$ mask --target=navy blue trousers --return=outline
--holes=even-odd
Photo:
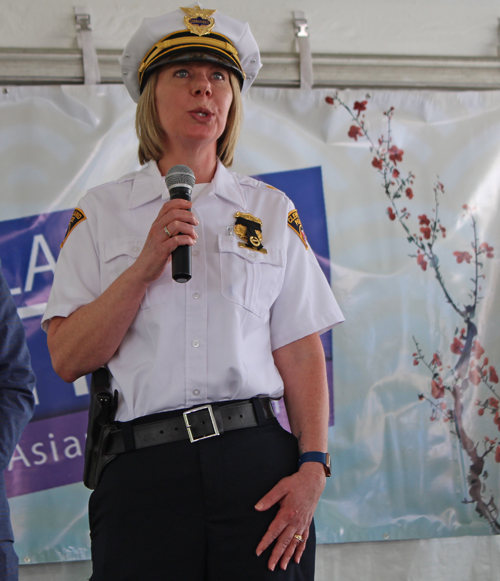
[[[312,581],[314,577],[315,537],[313,524],[300,564],[290,561],[286,572],[276,567],[272,573],[267,566],[272,546],[259,557],[254,553],[258,544],[277,512],[278,506],[260,514],[253,507],[281,478],[296,472],[298,457],[297,440],[273,419],[261,426],[227,432],[222,435],[191,444],[188,440],[150,447],[121,454],[106,467],[89,503],[93,569],[92,581]]]

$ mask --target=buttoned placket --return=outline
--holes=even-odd
[[[206,238],[203,226],[203,220],[194,207],[192,212],[199,221],[196,231],[198,235],[196,243],[192,248],[192,279],[185,284],[186,300],[186,347],[186,367],[185,371],[186,383],[186,406],[196,405],[208,401],[207,384],[208,362],[208,308]]]

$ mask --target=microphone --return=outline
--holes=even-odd
[[[195,176],[192,170],[186,165],[176,165],[168,170],[165,180],[170,196],[170,200],[179,198],[191,201],[191,191],[195,184]],[[176,282],[183,283],[188,282],[191,278],[191,247],[187,245],[176,247],[172,254],[172,277]]]

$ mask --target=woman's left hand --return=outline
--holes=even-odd
[[[324,488],[326,479],[323,465],[316,462],[309,462],[303,464],[298,472],[279,481],[277,485],[258,502],[255,507],[257,511],[264,511],[279,503],[280,509],[257,547],[256,554],[259,555],[276,540],[268,565],[270,570],[274,570],[278,562],[284,571],[292,557],[298,564],[305,548],[309,534],[309,528],[320,496]],[[302,536],[302,541],[298,539],[294,535]]]

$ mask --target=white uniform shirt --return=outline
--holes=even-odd
[[[286,222],[293,205],[283,193],[251,178],[229,172],[219,161],[213,181],[195,198],[192,211],[198,220],[196,244],[192,248],[192,280],[183,284],[172,281],[170,263],[160,278],[149,286],[137,314],[117,351],[107,364],[113,377],[112,386],[120,395],[116,419],[122,421],[157,412],[194,406],[210,402],[266,395],[276,398],[283,394],[283,382],[273,360],[272,351],[315,332],[324,332],[344,319],[311,248],[307,249],[299,236]],[[42,323],[46,330],[48,320],[55,316],[66,317],[98,296],[135,261],[141,251],[152,223],[169,195],[156,163],[151,162],[146,168],[90,190],[78,204],[86,218],[78,222],[66,239],[57,263],[54,282]],[[242,241],[233,231],[236,212],[249,213],[262,220],[262,242],[267,254],[238,246]]]

